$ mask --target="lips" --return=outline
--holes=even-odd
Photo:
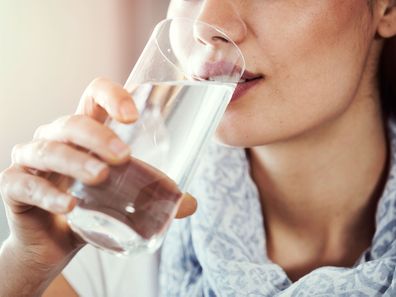
[[[215,81],[228,82],[235,83],[238,79],[242,70],[239,66],[229,63],[225,61],[219,61],[212,63],[202,63],[198,69],[194,69],[192,77],[196,80],[205,81]],[[261,74],[253,73],[249,71],[245,70],[242,76],[239,80],[232,97],[231,101],[234,101],[242,97],[248,90],[252,88],[257,84],[264,80],[264,76]]]
[[[236,88],[232,97],[231,102],[235,101],[241,98],[248,90],[252,88],[259,83],[263,81],[264,77],[263,75],[259,74],[255,74],[248,71],[245,71]]]
[[[211,63],[203,63],[196,65],[196,67],[193,66],[192,73],[193,73],[192,77],[197,80],[204,81],[218,81],[226,83],[235,83],[240,76],[242,71],[239,66],[225,61],[218,61]]]
[[[263,76],[259,74],[255,74],[246,70],[243,74],[239,82],[240,83],[244,83],[249,81],[258,79],[263,77]]]

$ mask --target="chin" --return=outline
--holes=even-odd
[[[283,126],[277,125],[276,127],[267,123],[267,125],[263,124],[259,125],[239,125],[234,122],[226,122],[222,121],[216,130],[214,137],[215,142],[226,146],[242,148],[249,148],[283,143],[303,136],[307,131],[305,126],[301,127],[297,125],[289,126]]]
[[[215,142],[222,145],[227,146],[241,148],[246,148],[263,145],[271,143],[270,139],[265,142],[264,135],[261,135],[260,139],[256,139],[255,135],[253,135],[247,131],[232,129],[227,129],[227,130],[219,128],[216,131],[214,138]]]
[[[269,123],[257,120],[266,116],[262,115],[254,115],[250,110],[242,110],[242,108],[234,109],[226,111],[215,132],[214,139],[217,143],[228,146],[234,147],[245,148],[270,144],[274,142],[279,141],[282,137],[283,132],[279,125],[275,127]]]

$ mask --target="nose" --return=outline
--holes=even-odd
[[[229,42],[230,40],[237,44],[242,43],[247,34],[247,27],[245,23],[238,12],[238,7],[236,3],[239,1],[221,0],[205,0],[202,4],[197,20],[211,25],[221,30],[226,36],[215,30],[208,30],[203,26],[197,26],[194,31],[195,37],[202,43],[214,46]]]

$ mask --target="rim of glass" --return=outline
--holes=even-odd
[[[241,59],[241,63],[244,65],[241,65],[241,77],[242,77],[246,69],[246,64],[244,56],[242,52],[235,42],[225,33],[222,30],[215,26],[205,22],[195,19],[184,17],[171,17],[173,18],[168,18],[164,19],[158,23],[157,24],[154,30],[157,31],[166,23],[172,22],[175,21],[185,21],[191,23],[195,23],[200,24],[211,27],[212,28],[216,31],[218,32],[225,37],[226,37],[227,41],[230,42],[237,51]],[[184,73],[180,68],[171,61],[163,51],[161,47],[158,42],[158,38],[155,38],[155,42],[157,46],[157,47],[164,58],[175,67]],[[238,81],[234,82],[238,84]],[[222,83],[226,83],[224,82],[219,82]]]

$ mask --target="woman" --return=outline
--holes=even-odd
[[[344,0],[192,1],[173,0],[170,5],[169,16],[195,17],[219,27],[235,41],[244,53],[248,70],[257,81],[245,94],[230,104],[217,130],[217,140],[233,148],[213,144],[192,188],[192,193],[201,200],[196,216],[173,225],[163,249],[161,287],[163,296],[268,296],[298,294],[335,296],[396,294],[394,278],[396,259],[395,227],[396,221],[395,173],[396,131],[390,110],[396,94],[391,81],[392,69],[387,69],[391,62],[393,38],[396,34],[396,1],[392,0]],[[116,85],[104,80],[96,80],[84,93],[77,116],[66,117],[38,129],[32,142],[16,146],[13,152],[13,165],[2,174],[1,187],[11,229],[11,236],[4,245],[0,257],[1,271],[9,270],[9,275],[0,277],[0,292],[2,296],[35,296],[42,292],[77,252],[79,244],[58,214],[70,211],[76,202],[52,183],[25,168],[56,172],[95,184],[105,178],[108,164],[117,164],[125,160],[129,150],[114,139],[114,134],[98,123],[108,114],[118,120],[132,123],[137,116],[128,94]],[[65,296],[72,296],[72,291],[63,278],[58,277],[51,289],[64,287]],[[69,143],[95,150],[101,161],[75,149]],[[185,199],[186,215],[195,211],[192,199]],[[383,64],[378,76],[381,55]]]

